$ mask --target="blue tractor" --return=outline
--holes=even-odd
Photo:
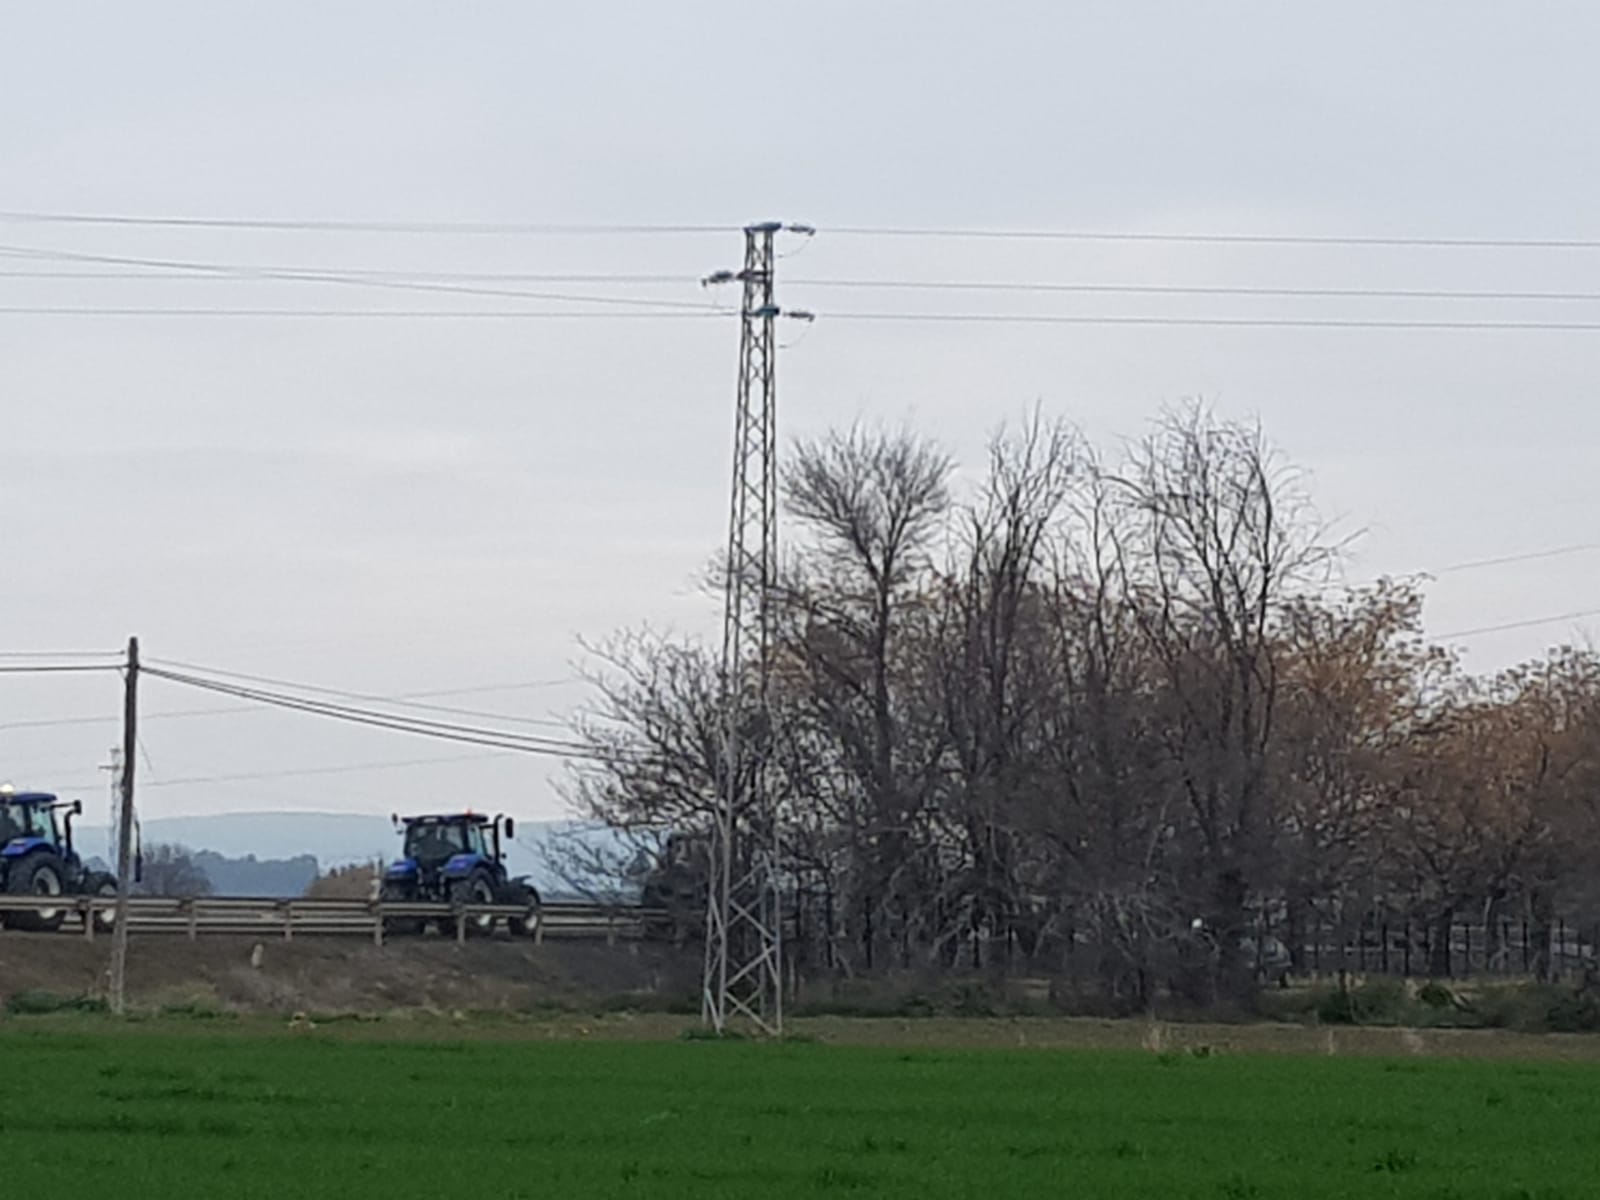
[[[537,931],[541,904],[539,893],[524,877],[510,877],[504,859],[503,840],[515,836],[512,818],[468,813],[393,818],[397,829],[403,833],[402,857],[387,868],[380,887],[380,900],[394,902],[440,902],[458,905],[509,905],[522,909],[522,915],[509,919],[512,936],[528,936]],[[397,916],[385,919],[385,931],[398,934],[422,933],[426,921],[420,917]],[[467,919],[466,931],[473,936],[492,936],[497,924],[496,916],[478,915]],[[454,930],[454,918],[440,921],[441,933]]]
[[[14,791],[0,787],[0,890],[13,895],[34,896],[117,895],[117,878],[107,873],[88,870],[73,845],[72,822],[82,811],[81,801],[63,802],[51,793]],[[55,931],[64,923],[68,907],[6,913],[5,923],[9,928],[37,931]],[[95,913],[96,928],[110,929],[115,919],[110,909]]]

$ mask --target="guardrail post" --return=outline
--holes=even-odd
[[[291,941],[293,936],[293,906],[292,901],[285,901],[282,906],[284,917],[284,941]]]
[[[535,946],[542,946],[544,940],[545,922],[542,906],[536,913],[534,935],[534,942]]]
[[[616,945],[616,924],[614,912],[608,909],[606,913],[606,939],[608,947]]]
[[[466,914],[464,908],[457,908],[455,915],[456,929],[456,939],[458,944],[464,944],[466,940]]]
[[[84,924],[84,935],[86,940],[93,941],[94,937],[94,920],[93,897],[84,896],[79,898],[78,905]]]
[[[369,907],[373,917],[373,941],[375,946],[381,947],[384,943],[384,935],[383,918],[381,908],[381,901],[372,901]]]
[[[187,936],[190,941],[196,941],[198,937],[198,917],[197,904],[195,898],[189,897],[183,900],[180,906],[187,919]]]

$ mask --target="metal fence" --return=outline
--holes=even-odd
[[[380,945],[397,934],[386,931],[385,921],[434,922],[462,942],[478,933],[478,918],[494,918],[496,924],[529,920],[529,909],[519,906],[323,899],[133,897],[129,899],[129,933],[186,935],[191,941],[203,935],[262,935],[291,940],[298,936],[362,936]],[[549,901],[538,908],[529,939],[536,945],[546,940],[640,940],[657,915],[657,910]],[[108,932],[116,908],[115,898],[95,896],[0,896],[0,915],[14,913],[63,914],[62,930],[90,939]]]
[[[1433,926],[1400,922],[1355,930],[1327,927],[1309,931],[1299,945],[1283,948],[1291,952],[1297,970],[1315,975],[1341,972],[1403,976],[1435,975],[1447,978],[1490,976],[1563,975],[1586,972],[1596,966],[1596,946],[1600,944],[1600,925],[1582,924],[1559,919],[1545,927],[1523,920],[1491,923],[1452,923],[1446,932]]]
[[[1529,920],[1459,921],[1447,925],[1413,920],[1309,921],[1292,930],[1284,920],[1265,920],[1259,913],[1241,937],[1241,950],[1263,979],[1333,975],[1340,972],[1401,977],[1563,977],[1600,970],[1600,922],[1555,919],[1544,925]],[[836,926],[833,906],[801,903],[789,912],[785,932],[785,958],[805,969],[833,971],[842,955],[862,970],[939,966],[946,968],[1093,979],[1110,950],[1089,930],[1057,922],[1043,929],[978,927],[942,937],[936,946],[912,939],[908,925],[867,909],[848,939]],[[1208,935],[1201,933],[1192,950]]]

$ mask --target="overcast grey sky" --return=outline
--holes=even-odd
[[[1600,174],[1595,160],[1600,10],[1588,3],[845,3],[273,3],[10,4],[0,10],[0,210],[383,221],[737,223],[774,217],[817,224],[818,237],[779,268],[786,278],[1033,280],[1058,283],[1600,292],[1600,250],[895,240],[829,234],[849,225],[1600,240]],[[0,650],[114,647],[136,631],[150,655],[380,694],[542,682],[569,677],[578,638],[642,623],[699,632],[717,616],[693,581],[722,538],[737,327],[724,319],[558,321],[119,318],[0,313],[0,397],[5,417]],[[1104,440],[1135,433],[1162,403],[1202,395],[1228,416],[1258,416],[1347,529],[1367,528],[1353,574],[1414,570],[1595,539],[1598,332],[829,322],[829,310],[1600,322],[1600,303],[1097,295],[1023,296],[857,292],[792,283],[782,299],[823,316],[783,357],[782,421],[790,435],[860,419],[914,422],[975,469],[986,434],[1037,401]],[[146,687],[147,815],[290,807],[360,811],[429,807],[443,793],[531,818],[557,812],[547,763],[270,713],[157,717],[225,705],[151,679]],[[692,278],[737,259],[738,236],[459,236],[82,226],[0,220],[0,248],[346,270],[676,274],[687,281],[626,294],[700,303]],[[575,306],[304,283],[40,277],[64,262],[0,254],[0,307],[490,308]],[[116,736],[117,680],[0,677],[0,777],[67,790],[93,781]],[[1600,553],[1442,576],[1427,609],[1435,633],[1600,607]],[[1468,639],[1470,665],[1489,670],[1585,631],[1574,621]],[[560,715],[582,696],[571,684],[464,694],[448,702],[530,716]],[[345,771],[346,766],[442,759],[405,769]]]

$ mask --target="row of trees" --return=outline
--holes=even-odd
[[[1088,953],[1106,995],[1140,1000],[1167,983],[1201,1000],[1247,989],[1266,925],[1297,951],[1306,927],[1330,921],[1354,927],[1376,914],[1446,930],[1452,920],[1520,918],[1547,930],[1556,918],[1600,915],[1592,887],[1600,757],[1600,657],[1573,647],[1484,679],[1422,636],[1420,580],[1342,585],[1342,545],[1317,518],[1302,483],[1252,425],[1221,421],[1196,406],[1167,413],[1111,460],[1065,425],[1035,417],[993,439],[986,473],[969,496],[956,497],[952,460],[914,433],[853,430],[794,445],[782,479],[790,547],[777,587],[770,726],[749,731],[780,804],[795,885],[823,903],[827,962],[855,971],[872,962],[949,962],[975,931],[1005,937],[1039,964]],[[623,633],[596,651],[595,702],[575,727],[593,757],[572,767],[568,797],[577,812],[641,840],[709,826],[720,763],[715,649],[644,633]]]
[[[141,877],[133,886],[134,894],[175,897],[202,897],[216,894],[290,896],[302,894],[310,898],[369,898],[376,873],[374,864],[353,864],[318,873],[315,857],[306,855],[286,860],[257,860],[253,855],[235,860],[208,850],[195,851],[186,846],[162,843],[150,845],[143,851]]]

